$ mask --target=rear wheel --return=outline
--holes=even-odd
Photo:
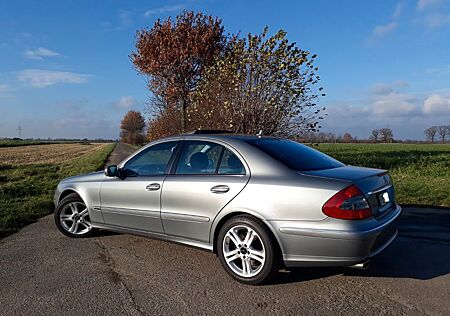
[[[217,242],[217,246],[219,259],[225,270],[235,279],[243,283],[250,284],[258,284],[266,282],[275,274],[278,267],[277,260],[276,242],[268,229],[263,222],[256,218],[246,215],[239,215],[228,220],[223,226],[220,231]]]
[[[75,193],[70,194],[60,201],[55,211],[54,217],[56,225],[61,232],[67,236],[74,238],[78,238],[87,237],[93,234],[94,230],[90,222],[88,209],[83,200]]]

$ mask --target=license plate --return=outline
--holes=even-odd
[[[390,197],[388,191],[385,192],[381,194],[379,194],[378,198],[380,206],[383,206],[389,203],[390,201]]]

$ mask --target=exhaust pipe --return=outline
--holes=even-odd
[[[367,260],[365,261],[348,267],[358,269],[365,270],[369,267],[370,263],[370,260]]]

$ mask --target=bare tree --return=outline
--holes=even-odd
[[[343,136],[343,141],[347,143],[349,143],[353,141],[353,138],[351,134],[347,132],[347,134],[346,132]]]
[[[445,139],[448,134],[449,134],[449,126],[442,125],[437,127],[437,132],[439,135],[441,139],[442,143],[445,143]]]
[[[371,139],[376,143],[377,143],[379,139],[378,139],[380,132],[378,129],[373,129],[375,130],[372,130],[370,138]]]
[[[381,141],[384,142],[392,142],[393,138],[393,133],[392,129],[388,128],[381,128],[379,131]]]
[[[426,129],[424,132],[428,140],[431,140],[429,141],[434,142],[435,136],[437,132],[437,128],[436,126],[432,126],[432,127]]]

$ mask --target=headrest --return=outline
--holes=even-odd
[[[197,171],[197,172],[202,170],[207,169],[208,165],[208,155],[202,152],[197,152],[190,157],[190,165],[193,171]]]

